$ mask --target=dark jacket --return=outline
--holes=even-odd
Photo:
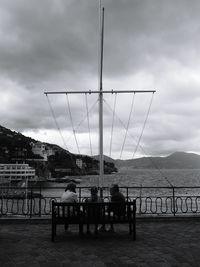
[[[125,211],[124,208],[123,202],[124,203],[125,203],[125,199],[124,195],[120,192],[116,192],[112,194],[111,197],[111,203],[120,203],[116,206],[113,206],[112,208],[112,205],[109,211],[111,211],[115,214],[113,215],[122,216],[123,216]],[[121,206],[120,204],[121,202]]]

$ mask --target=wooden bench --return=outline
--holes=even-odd
[[[98,225],[109,224],[125,224],[125,223],[129,225],[129,233],[134,241],[136,238],[136,201],[134,200],[130,202],[118,203],[105,202],[103,203],[58,203],[52,200],[52,241],[54,242],[56,234],[56,226],[59,225],[75,224],[79,226],[79,235],[83,235],[83,226],[93,224],[97,230]]]

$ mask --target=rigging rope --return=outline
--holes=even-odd
[[[87,113],[83,118],[79,123],[80,124],[77,124],[76,128],[75,126],[75,131],[79,130],[78,129],[85,120],[87,117]],[[95,107],[98,102],[98,99],[97,99],[94,104],[93,104],[89,110],[88,114],[90,114],[90,113]],[[71,138],[71,135],[67,140],[68,142]]]
[[[143,126],[142,130],[137,143],[135,150],[133,154],[132,160],[133,159],[134,159],[136,153],[140,142],[145,128],[147,121],[150,111],[153,99],[154,93],[152,93],[152,95],[148,109],[145,120]]]
[[[113,132],[114,125],[115,115],[116,102],[117,94],[115,93],[114,105],[113,112],[112,122],[111,133],[110,146],[109,157],[111,157],[112,144]]]
[[[71,111],[69,100],[68,95],[67,93],[66,96],[68,105],[68,109],[70,117],[72,128],[73,133],[77,148],[79,155],[80,153],[80,151],[76,135],[76,132],[74,128],[72,116]]]
[[[120,155],[120,159],[121,159],[125,143],[127,135],[127,134],[129,127],[130,122],[133,109],[134,101],[135,97],[135,93],[134,92],[132,99],[131,107],[128,120],[125,134],[124,139],[121,150]]]
[[[88,103],[87,94],[85,94],[86,105],[87,117],[87,121],[88,127],[89,139],[90,145],[91,157],[93,155],[92,150],[92,148],[91,136],[90,127],[89,115],[88,108]]]
[[[159,168],[155,163],[151,157],[148,157],[148,158],[151,162],[155,169],[156,169],[160,172],[161,176],[165,179],[170,186],[173,187],[173,185],[168,179],[165,175]],[[126,128],[126,127],[122,120],[119,117],[116,113],[115,111],[115,115],[118,120],[124,128],[125,130]],[[110,106],[104,98],[104,101],[107,106],[110,110],[112,112],[113,112],[112,108]],[[147,154],[143,148],[139,143],[138,145],[141,149],[143,152],[146,157],[147,155]],[[134,138],[130,132],[127,132],[130,138],[132,138],[134,142],[136,142]]]
[[[77,165],[74,157],[73,154],[70,153],[63,136],[57,120],[56,117],[55,113],[52,106],[49,98],[47,94],[46,95],[47,99],[52,115],[52,116],[54,120],[59,133],[64,144],[65,149],[69,152],[69,154],[68,154],[72,162],[72,166],[76,168],[77,168]],[[78,169],[79,174],[81,174],[81,171]]]
[[[66,149],[67,150],[69,150],[66,144],[63,136],[57,121],[53,108],[49,99],[48,95],[46,94],[47,99],[51,112],[57,128],[63,142],[64,146]]]

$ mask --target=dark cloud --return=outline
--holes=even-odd
[[[199,45],[200,21],[199,16],[200,2],[196,0],[189,1],[185,0],[170,1],[148,0],[109,0],[101,2],[105,5],[104,85],[104,89],[157,89],[153,102],[149,119],[142,138],[142,144],[149,154],[160,155],[179,150],[200,152],[198,138],[200,121],[199,117],[200,81],[199,76],[200,66]],[[86,0],[82,1],[75,0],[41,1],[42,2],[19,0],[2,0],[0,14],[0,87],[1,95],[0,114],[1,125],[48,140],[49,133],[53,134],[55,142],[59,137],[55,132],[55,126],[44,91],[83,90],[98,89],[99,9],[99,1]],[[78,129],[80,139],[84,144],[84,151],[87,150],[84,141],[87,129],[87,120],[85,102],[85,96],[70,97],[71,110],[75,127],[85,118],[83,122]],[[130,132],[137,143],[144,121],[149,102],[149,97],[137,98],[130,126]],[[59,124],[63,132],[71,129],[70,119],[67,109],[66,96],[50,97]],[[131,97],[119,96],[117,104],[117,113],[126,127],[130,109]],[[113,141],[113,147],[116,157],[123,141],[125,130],[123,125],[119,121],[115,120],[114,128],[116,132]],[[104,119],[106,148],[108,151],[112,122],[112,111],[105,106],[105,115]],[[90,115],[91,130],[95,141],[98,130],[98,103]],[[132,138],[125,143],[126,155],[130,155],[132,151]],[[95,97],[89,97],[89,107],[95,102]],[[113,108],[113,97],[107,100],[109,105]]]
[[[7,14],[7,18],[2,27],[2,32],[8,37],[0,42],[1,52],[1,67],[4,72],[14,79],[18,79],[22,84],[39,83],[44,80],[48,80],[51,76],[55,77],[59,73],[65,71],[71,73],[79,67],[80,72],[84,70],[95,68],[94,63],[94,52],[96,56],[97,39],[95,35],[95,41],[91,34],[94,31],[90,29],[95,23],[90,15],[93,9],[88,12],[85,5],[81,5],[76,2],[76,5],[67,1],[60,2],[60,8],[56,8],[56,4],[48,1],[44,1],[38,5],[33,1],[16,1],[14,5],[4,3],[2,11]],[[98,21],[96,21],[96,28],[98,29]]]

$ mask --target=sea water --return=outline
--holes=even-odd
[[[124,194],[132,199],[136,199],[137,207],[137,211],[141,214],[152,214],[153,211],[156,214],[163,214],[167,209],[167,213],[172,214],[174,206],[172,204],[174,199],[176,202],[177,213],[183,214],[183,210],[193,214],[199,210],[200,204],[200,169],[191,170],[191,169],[156,170],[148,169],[130,169],[123,168],[117,173],[104,176],[103,186],[107,188],[103,192],[104,197],[110,197],[109,187],[114,183],[116,183],[121,187],[120,189]],[[40,211],[42,216],[51,215],[51,203],[52,199],[59,201],[61,196],[64,191],[67,184],[50,183],[39,188],[38,187],[34,188],[34,192],[41,193],[43,197],[39,198],[20,200],[13,200],[1,199],[1,206],[2,214],[7,216],[10,215],[23,216],[26,214],[30,217],[30,210],[33,216],[39,216]],[[80,200],[90,195],[90,191],[88,187],[102,185],[102,181],[99,181],[99,176],[83,176],[81,177],[72,177],[75,178],[81,178],[81,183],[77,185],[77,192],[79,197],[81,196]]]
[[[148,195],[154,195],[159,193],[161,196],[172,193],[171,187],[188,187],[186,188],[176,188],[175,191],[176,195],[182,194],[187,195],[200,195],[200,169],[163,169],[159,170],[145,169],[140,169],[122,168],[116,173],[109,175],[104,175],[104,180],[99,182],[99,176],[95,175],[78,177],[73,178],[81,178],[81,183],[76,187],[88,187],[93,186],[102,185],[109,188],[113,183],[117,183],[121,187],[137,187],[137,189],[132,189],[131,193],[136,195],[141,194],[141,189],[143,194]],[[67,184],[58,184],[52,183],[51,187],[45,188],[42,189],[42,194],[47,197],[59,197],[64,190]],[[89,193],[89,189],[81,190],[87,196]],[[105,192],[107,196],[110,192]],[[160,187],[158,188],[151,188],[149,187]]]

